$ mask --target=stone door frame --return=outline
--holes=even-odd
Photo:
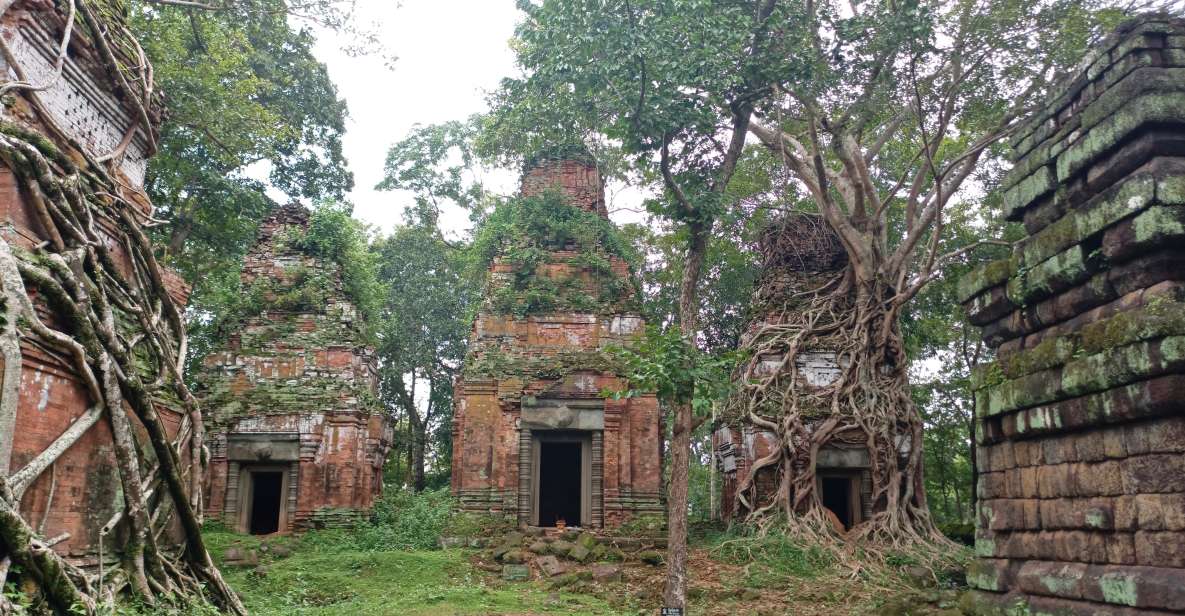
[[[603,430],[560,430],[523,428],[520,432],[518,523],[539,526],[539,473],[542,442],[558,442],[579,443],[581,447],[581,526],[587,528],[603,528]]]
[[[279,516],[277,527],[277,533],[282,533],[288,531],[289,513],[289,501],[288,496],[292,482],[291,464],[282,464],[244,463],[238,465],[238,515],[237,528],[240,533],[250,533],[250,514],[252,510],[252,501],[254,493],[254,473],[265,472],[279,472],[281,476],[280,497],[281,501],[278,506]]]

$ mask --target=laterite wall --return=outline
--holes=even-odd
[[[959,297],[998,359],[974,374],[979,473],[976,560],[968,577],[974,590],[964,607],[975,614],[1185,614],[1185,333],[1185,20],[1150,16],[1125,24],[1097,48],[1011,141],[1015,166],[1006,181],[1005,203],[1008,219],[1023,223],[1027,236],[1015,245],[1011,258],[986,265],[961,282]]]

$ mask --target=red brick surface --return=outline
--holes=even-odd
[[[453,436],[452,487],[466,509],[518,516],[521,399],[530,396],[604,399],[604,412],[602,480],[603,522],[606,527],[617,526],[638,513],[661,513],[661,417],[656,397],[650,394],[619,400],[604,397],[603,392],[623,389],[626,385],[616,374],[580,368],[555,378],[526,378],[510,374],[488,379],[460,379],[456,385]],[[641,328],[640,318],[625,314],[551,313],[517,317],[482,311],[475,320],[467,362],[477,361],[471,349],[493,347],[517,357],[559,364],[564,356],[576,352],[593,352],[609,344],[622,344]],[[547,160],[528,170],[522,179],[522,194],[529,197],[550,190],[561,191],[572,205],[606,216],[602,180],[595,166],[574,160]],[[578,277],[592,285],[592,274],[569,260],[577,254],[564,250],[554,250],[549,261],[540,266],[535,275],[548,278]],[[614,256],[611,274],[624,277],[630,275],[627,264]],[[514,272],[514,265],[495,259],[490,272],[498,274]]]

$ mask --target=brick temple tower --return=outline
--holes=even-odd
[[[838,379],[840,369],[835,350],[816,338],[808,338],[813,346],[799,349],[791,362],[787,360],[785,344],[768,342],[769,331],[792,320],[800,308],[793,298],[806,297],[836,281],[847,265],[847,255],[838,237],[819,216],[795,212],[771,223],[759,239],[759,251],[763,257],[762,272],[756,284],[752,303],[753,317],[740,341],[740,348],[756,351],[733,377],[739,389],[723,412],[712,436],[717,465],[723,474],[721,516],[728,521],[745,514],[735,496],[744,483],[749,482],[747,496],[753,509],[769,504],[778,487],[777,465],[754,470],[755,464],[780,448],[777,434],[750,421],[746,412],[751,403],[762,413],[774,417],[784,401],[771,392],[797,390],[807,433],[831,415],[830,398],[812,399],[811,394],[821,394]],[[819,449],[815,461],[816,489],[822,504],[834,515],[837,523],[848,530],[872,515],[870,460],[864,432],[858,429],[838,432]],[[766,382],[768,389],[758,401],[748,384]],[[787,464],[796,467],[808,464],[803,454]]]
[[[626,262],[601,242],[585,245],[571,239],[518,237],[503,242],[489,269],[483,304],[475,320],[462,376],[456,385],[452,487],[463,509],[504,514],[522,524],[552,526],[562,519],[567,526],[614,527],[638,514],[661,514],[661,419],[656,398],[650,394],[616,401],[603,392],[626,389],[626,382],[610,368],[602,348],[626,343],[644,327],[635,305],[637,299]],[[593,215],[587,222],[616,234],[607,218],[602,179],[595,164],[579,158],[552,158],[529,164],[523,176],[520,200],[503,206],[522,209],[528,200],[556,199],[559,207],[577,208]],[[514,259],[514,249],[525,247],[543,254],[528,267]],[[544,294],[548,302],[529,303]]]
[[[19,514],[46,537],[58,537],[52,548],[78,566],[95,567],[104,553],[108,561],[119,554],[125,526],[113,437],[106,411],[95,413],[96,402],[72,359],[32,335],[20,335],[19,393],[16,405],[0,412],[0,471],[19,504]],[[160,96],[145,99],[146,126],[131,98],[144,95],[144,91],[119,92],[96,47],[77,24],[60,69],[56,69],[60,44],[69,23],[65,7],[45,0],[18,0],[0,14],[0,32],[11,55],[2,68],[6,80],[47,84],[35,90],[15,88],[0,101],[0,118],[6,134],[32,134],[68,159],[99,158],[120,150],[125,137],[129,140],[109,172],[120,183],[126,200],[138,218],[150,218],[154,210],[143,187],[147,165],[154,148],[145,131],[158,129],[162,109]],[[51,233],[29,178],[6,162],[0,163],[0,240],[9,250],[33,252],[51,244]],[[105,243],[122,276],[136,276],[127,233],[114,207],[94,220],[94,231]],[[175,397],[163,393],[152,401],[168,433],[174,437],[185,420],[186,410]],[[72,337],[71,323],[64,321],[32,284],[26,291],[48,327]],[[174,305],[183,309],[190,289],[172,269],[160,268],[163,284]],[[120,31],[119,11],[104,11],[104,27]],[[189,469],[187,440],[179,447],[183,468]],[[119,61],[132,66],[139,61],[123,56],[121,47],[113,46]],[[8,304],[2,311],[7,319],[16,307]],[[55,447],[59,442],[72,442],[65,449]],[[129,421],[137,421],[129,410]]]
[[[978,558],[969,569],[966,611],[979,615],[1044,614],[1086,615],[1185,614],[1185,251],[1185,19],[1150,15],[1125,23],[1055,88],[1046,102],[1012,137],[1014,168],[1004,181],[1005,216],[1025,227],[1026,236],[1015,244],[1010,258],[988,264],[962,280],[958,289],[971,323],[981,327],[985,342],[996,351],[996,361],[974,372],[978,485],[976,551]]]
[[[198,379],[208,430],[207,442],[211,453],[207,513],[241,531],[261,534],[314,527],[347,525],[372,506],[382,487],[382,467],[393,436],[392,420],[376,400],[377,368],[375,353],[363,335],[358,313],[344,291],[338,264],[313,256],[299,246],[299,237],[308,228],[309,212],[298,204],[281,207],[261,225],[258,240],[246,257],[242,273],[246,316],[230,332],[223,348],[208,355]]]

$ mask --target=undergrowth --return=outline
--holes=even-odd
[[[236,533],[217,523],[208,523],[203,533],[213,556],[252,614],[265,616],[362,615],[416,614],[426,615],[531,613],[536,614],[618,614],[604,600],[586,595],[550,592],[534,586],[508,583],[473,568],[468,550],[440,549],[436,540],[443,533],[468,529],[476,534],[493,520],[449,513],[453,502],[446,489],[415,494],[394,489],[383,496],[369,521],[353,529],[313,530],[298,536],[274,535],[263,537]],[[227,564],[224,559],[231,548],[258,556],[258,563],[243,565]],[[121,612],[117,616],[159,616],[151,612]]]
[[[744,565],[746,572],[745,586],[757,588],[772,585],[782,585],[789,578],[813,578],[833,568],[835,560],[827,551],[819,547],[803,545],[784,534],[755,532],[751,527],[736,525],[722,531],[710,531],[704,534],[702,541],[716,560],[727,564]]]

